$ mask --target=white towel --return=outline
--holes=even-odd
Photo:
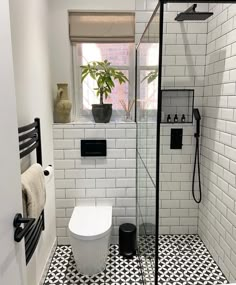
[[[27,217],[32,218],[38,219],[45,205],[46,199],[45,181],[44,174],[43,170],[40,164],[33,164],[30,168],[25,171],[21,176],[22,191],[23,205],[23,209],[27,216]]]

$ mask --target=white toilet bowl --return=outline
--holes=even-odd
[[[72,251],[74,256],[77,267],[80,273],[84,275],[93,275],[99,273],[105,269],[106,261],[109,249],[112,221],[112,206],[80,206],[74,208],[69,224],[70,239],[72,247]]]

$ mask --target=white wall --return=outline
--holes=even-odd
[[[118,243],[118,227],[123,223],[135,223],[135,216],[136,212],[135,201],[135,165],[136,127],[136,123],[115,123],[111,122],[108,124],[81,123],[61,124],[54,124],[54,151],[55,161],[56,195],[57,223],[58,244],[70,244],[68,236],[68,224],[74,207],[80,205],[113,205],[113,216],[112,243]],[[81,158],[80,149],[80,139],[107,139],[107,157],[93,157]]]
[[[0,251],[0,284],[26,285],[24,246],[23,242],[19,243],[14,242],[13,235],[14,237],[13,221],[15,214],[22,211],[20,183],[20,168],[18,148],[17,123],[16,112],[16,104],[14,83],[11,36],[10,25],[9,4],[8,0],[2,0],[0,6],[0,40],[1,44],[0,63],[0,81],[1,89],[0,120],[0,130],[1,134],[0,149],[0,159],[2,164],[0,176]]]
[[[70,191],[69,186],[63,188],[60,178],[69,178],[64,176],[69,170],[67,170],[65,157],[70,151],[77,155],[70,157],[71,162],[78,160],[79,149],[71,144],[70,149],[64,149],[63,145],[66,141],[64,135],[67,131],[60,126],[61,130],[55,130],[54,139],[56,149],[55,154],[57,165],[63,167],[56,173],[57,187],[57,232],[59,243],[68,242],[67,233],[66,228],[72,207],[80,202],[77,198],[88,199],[98,202],[102,200],[110,200],[114,206],[114,215],[113,242],[117,242],[117,232],[119,223],[126,221],[134,222],[134,192],[132,188],[134,187],[134,173],[133,169],[123,169],[119,171],[121,167],[115,162],[118,160],[117,153],[119,148],[114,144],[109,152],[108,161],[112,160],[113,165],[112,170],[113,174],[110,178],[112,186],[110,191],[104,187],[93,187],[90,189],[83,189],[79,191],[74,185]],[[64,0],[49,0],[50,24],[50,43],[51,55],[52,77],[53,94],[56,95],[56,84],[60,82],[68,82],[70,89],[70,95],[72,95],[73,86],[72,85],[72,62],[71,47],[69,39],[68,26],[68,10],[93,11],[129,11],[136,12],[136,42],[138,42],[158,0],[140,1],[128,1],[124,0],[115,2],[106,0],[92,1],[72,0],[68,1]],[[117,182],[118,178],[122,179],[126,170],[127,178],[130,178],[129,186],[124,185],[124,189],[120,189],[119,183]],[[134,152],[131,156],[125,154],[125,150],[121,150],[121,156],[127,166],[130,159],[134,160],[135,156]],[[110,123],[108,127],[112,133],[114,128],[121,128],[119,123],[116,127]],[[99,128],[99,126],[95,126],[91,124],[86,127],[93,128]],[[84,134],[84,128],[77,125],[76,128],[81,130]],[[106,162],[102,171],[105,171],[109,164]],[[133,138],[128,138],[126,142],[133,141]],[[62,198],[67,200],[64,206]],[[74,136],[69,139],[73,142]],[[105,129],[100,132],[105,134]],[[133,146],[127,151],[132,151]],[[136,128],[133,125],[132,132]],[[107,138],[112,140],[108,134]],[[94,169],[96,167],[94,159]],[[64,185],[69,180],[66,179]],[[123,134],[124,129],[120,131]],[[74,171],[72,166],[71,172]],[[82,168],[81,172],[85,171]],[[124,216],[127,216],[126,220]]]
[[[53,112],[52,105],[52,95],[51,90],[48,39],[48,1],[44,0],[11,0],[10,5],[11,23],[13,47],[13,54],[17,107],[18,125],[20,126],[32,122],[35,117],[39,117],[41,121],[42,150],[43,162],[43,167],[53,163],[52,121],[52,116]],[[28,279],[28,284],[33,285],[38,284],[44,269],[48,256],[55,241],[55,194],[53,178],[47,185],[47,200],[45,210],[45,218],[46,228],[41,238],[35,254],[27,267]]]
[[[135,0],[135,42],[138,44],[143,33],[147,24],[149,22],[151,15],[152,17],[153,12],[156,7],[158,3],[158,0]]]
[[[69,93],[71,97],[72,92],[73,88],[72,83],[72,62],[71,47],[69,37],[68,14],[68,10],[93,11],[135,11],[135,1],[133,0],[126,1],[126,0],[115,1],[101,0],[92,1],[74,0],[48,0],[49,6],[50,20],[49,24],[50,28],[50,50],[52,73],[52,82],[54,98],[56,95],[56,83],[67,82],[69,85]]]
[[[236,280],[236,82],[236,4],[215,4],[210,6],[210,10],[214,12],[214,16],[209,19],[207,45],[205,88],[203,106],[201,160],[203,180],[203,200],[200,205],[199,220],[199,234],[228,279],[232,282]]]
[[[72,62],[71,47],[69,39],[68,18],[68,11],[72,10],[87,11],[127,11],[136,12],[136,23],[135,27],[136,33],[136,42],[138,42],[150,17],[158,1],[156,0],[122,0],[118,1],[100,0],[93,1],[75,0],[49,0],[50,28],[50,43],[52,74],[52,82],[54,98],[56,95],[56,84],[62,82],[68,82],[70,94],[71,96],[73,88],[72,83]]]
[[[68,242],[67,233],[66,228],[72,207],[80,202],[78,198],[85,200],[89,198],[94,201],[98,202],[105,199],[111,200],[114,207],[114,217],[113,242],[117,242],[117,235],[118,225],[123,221],[129,221],[134,222],[134,191],[133,191],[134,183],[133,170],[128,167],[120,170],[121,167],[116,160],[120,160],[116,156],[119,149],[114,143],[109,152],[108,161],[112,159],[113,163],[112,171],[114,174],[110,178],[112,187],[110,191],[103,187],[94,187],[94,189],[83,189],[79,191],[74,185],[71,190],[66,187],[63,188],[60,179],[64,178],[70,178],[63,176],[69,171],[75,171],[70,166],[67,170],[65,157],[69,152],[74,153],[75,157],[70,157],[72,164],[74,160],[78,158],[79,149],[72,144],[68,150],[63,148],[63,144],[66,142],[64,134],[68,131],[61,126],[58,130],[55,128],[54,138],[55,146],[55,157],[57,164],[62,167],[56,174],[57,185],[56,189],[58,205],[57,206],[57,231],[59,243]],[[50,43],[51,55],[52,77],[53,94],[56,95],[56,84],[60,82],[68,82],[70,89],[70,95],[72,95],[72,60],[71,49],[68,30],[68,10],[93,11],[131,11],[136,13],[136,22],[135,26],[136,32],[136,43],[138,42],[147,24],[158,1],[154,0],[111,1],[105,0],[94,1],[70,0],[52,0],[49,1],[50,23]],[[122,159],[127,166],[130,160],[135,158],[135,154],[125,154],[125,150],[121,150]],[[115,181],[123,178],[125,171],[128,179],[130,180],[129,185],[133,186],[128,186],[122,181],[124,185],[124,189],[120,189],[119,183]],[[122,124],[114,125],[110,123],[108,127],[112,133],[114,128],[120,129]],[[84,133],[84,129],[77,124],[75,127]],[[95,126],[91,124],[86,127],[93,128],[99,128],[99,126]],[[105,171],[109,164],[106,162],[102,171]],[[129,137],[127,143],[134,140]],[[64,206],[62,198],[67,200]],[[126,150],[127,153],[132,151],[133,145],[130,150]],[[74,136],[69,139],[73,142]],[[105,134],[105,129],[100,132]],[[65,179],[65,184],[70,182]],[[108,134],[107,138],[112,140]],[[119,139],[119,132],[118,137],[113,139]],[[95,163],[94,159],[94,168],[96,168]],[[135,127],[133,125],[132,133]],[[123,134],[124,129],[120,131]],[[122,205],[125,207],[121,210]],[[82,168],[81,172],[85,171]],[[126,220],[124,216],[127,216]]]
[[[165,18],[165,30],[166,34],[165,38],[164,57],[164,83],[165,87],[188,88],[194,88],[196,97],[195,102],[200,107],[202,103],[201,99],[203,95],[206,42],[207,23],[202,24],[200,30],[198,24],[193,23],[188,25],[180,24],[173,20],[178,11],[186,9],[189,4],[178,5],[178,7],[173,4],[167,7],[168,11]],[[111,10],[136,11],[136,41],[137,43],[157,3],[155,0],[151,1],[140,0],[134,1],[125,1],[114,3],[103,0],[91,5],[91,2],[77,1],[53,0],[49,2],[50,22],[50,41],[53,91],[55,97],[56,92],[56,84],[59,82],[68,82],[70,87],[70,96],[72,93],[72,64],[71,49],[68,31],[68,10],[88,10],[92,11],[101,10]],[[183,151],[176,151],[169,155],[163,150],[162,156],[165,160],[162,167],[164,176],[172,182],[167,188],[164,180],[161,186],[165,190],[161,192],[161,197],[163,208],[162,226],[161,229],[163,233],[176,233],[180,232],[193,233],[197,233],[197,205],[193,203],[190,195],[191,189],[191,174],[192,170],[190,166],[194,150],[194,141],[190,139],[194,129],[189,127],[184,130],[184,141],[185,145]],[[176,163],[174,172],[168,167],[172,157],[176,157],[181,161],[185,161],[185,163]],[[163,132],[168,140],[170,125]],[[174,49],[178,44],[178,51],[183,50],[182,54],[174,53]],[[209,7],[206,5],[200,5],[199,9],[204,10]],[[183,177],[181,181],[174,179],[179,176]],[[176,185],[176,189],[169,189],[173,184]],[[185,52],[184,44],[189,44]],[[184,198],[184,202],[180,202],[180,197]],[[173,215],[178,215],[178,218],[173,219]],[[170,208],[174,206],[172,214]]]

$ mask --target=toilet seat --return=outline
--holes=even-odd
[[[93,240],[101,238],[106,235],[111,228],[112,222],[112,206],[79,206],[74,208],[69,224],[69,229],[73,237],[77,239],[86,240]]]

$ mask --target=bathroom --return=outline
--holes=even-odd
[[[1,234],[0,283],[21,285],[58,284],[231,284],[236,282],[236,109],[236,41],[236,1],[168,1],[136,0],[111,2],[106,0],[89,1],[75,0],[20,0],[2,0],[0,10],[1,16],[0,35],[2,51],[0,56],[1,68],[0,75],[4,104],[0,104],[2,140],[0,156],[3,163],[1,178]],[[129,75],[129,83],[120,91],[128,93],[130,101],[136,100],[128,120],[119,100],[114,99],[116,107],[108,124],[94,123],[90,110],[82,110],[81,106],[86,103],[81,96],[82,88],[78,87],[76,51],[81,50],[72,39],[69,28],[69,15],[73,12],[129,14],[134,26],[132,39],[126,44],[129,64],[125,63],[121,68],[124,73]],[[26,266],[24,242],[14,242],[13,218],[18,213],[22,213],[21,172],[37,161],[35,154],[20,160],[17,128],[32,123],[35,118],[40,118],[43,169],[49,169],[50,175],[45,177],[46,193],[46,202],[44,210],[44,220],[45,226],[32,257]],[[105,270],[91,277],[78,273],[71,249],[70,233],[68,226],[75,207],[108,208],[112,206],[111,246]],[[55,123],[53,116],[54,103],[58,83],[67,83],[72,107],[70,123]],[[137,226],[137,255],[130,259],[121,258],[118,250],[120,225],[130,223]],[[81,140],[107,140],[106,157],[81,157]],[[188,17],[194,10],[185,11],[197,3],[196,11],[201,12],[201,17],[179,21],[177,15],[186,11],[183,17]],[[198,166],[200,166],[202,195],[200,203]],[[195,167],[194,195],[197,204],[192,196],[194,163]],[[197,140],[199,148],[199,162],[195,157]],[[199,110],[201,120],[196,120],[195,108]],[[200,123],[200,134],[196,136],[198,123]]]

